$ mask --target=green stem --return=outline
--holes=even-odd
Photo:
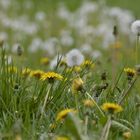
[[[124,92],[122,95],[122,97],[118,103],[120,106],[124,100],[133,86],[137,79],[137,76],[136,76],[131,83],[131,85],[130,83],[126,91],[122,91]]]
[[[101,135],[100,140],[107,140],[108,139],[109,131],[111,126],[112,120],[111,121],[111,116],[109,116],[107,121],[104,127]]]
[[[79,111],[78,102],[77,98],[77,94],[73,95],[75,96],[75,102],[76,110]]]
[[[88,92],[86,92],[87,96],[91,99],[100,112],[101,113],[104,118],[105,116],[103,112],[99,106],[96,102]]]
[[[41,119],[44,112],[46,105],[49,95],[51,87],[51,84],[48,85],[48,90],[46,95],[45,98],[41,112]]]
[[[136,41],[136,51],[135,49],[136,53],[135,51],[136,59],[136,66],[138,63],[138,48],[139,36],[137,34]]]
[[[85,118],[85,129],[84,134],[87,135],[88,125],[88,115],[86,115]]]

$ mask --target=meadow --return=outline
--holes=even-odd
[[[107,0],[44,0],[1,0],[0,3],[0,92],[0,140],[128,140],[140,140],[140,81],[139,77],[140,73],[140,17],[139,0],[129,0],[125,1],[119,0],[115,1]]]

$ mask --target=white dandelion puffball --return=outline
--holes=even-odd
[[[81,52],[77,49],[73,49],[67,53],[66,56],[66,61],[67,65],[71,67],[76,66],[77,66],[83,63],[84,59],[84,57]]]
[[[131,29],[133,33],[139,36],[140,36],[140,20],[137,20],[133,22],[131,26]]]

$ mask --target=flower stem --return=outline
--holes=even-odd
[[[48,90],[46,95],[45,98],[41,112],[41,119],[44,112],[45,108],[49,95],[51,87],[51,84],[48,85]]]
[[[135,49],[136,53],[135,51],[136,61],[136,66],[138,63],[138,48],[139,36],[137,34],[136,41],[136,51]]]
[[[98,109],[104,118],[104,116],[105,116],[103,112],[99,106],[96,102],[88,92],[86,92],[87,96],[91,99]]]
[[[75,102],[76,110],[79,111],[78,102],[77,98],[77,94],[75,94]]]
[[[122,97],[118,103],[120,106],[124,100],[133,86],[137,79],[137,75],[133,80],[133,82],[132,80],[130,85],[129,83],[128,89],[127,87],[126,91],[122,91],[125,93],[122,93]]]
[[[87,135],[88,123],[88,115],[86,115],[85,118],[85,129],[84,134]]]

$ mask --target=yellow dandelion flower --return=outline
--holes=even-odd
[[[30,75],[31,71],[31,69],[27,68],[26,68],[22,70],[22,74],[23,76],[27,76]]]
[[[41,64],[46,65],[49,63],[49,60],[46,56],[44,59],[43,57],[40,61]]]
[[[11,67],[8,67],[8,72],[13,73],[17,73],[18,70],[17,67],[13,66],[9,66]]]
[[[128,80],[131,81],[134,76],[136,73],[137,72],[133,69],[129,68],[124,68],[124,71],[127,75]]]
[[[44,73],[43,71],[39,70],[34,70],[30,72],[30,76],[33,77],[40,79],[41,77]]]
[[[83,85],[84,83],[81,78],[77,78],[73,80],[72,85],[72,91],[73,93],[77,93],[77,92],[82,90],[83,89]]]
[[[64,77],[59,74],[54,72],[46,72],[48,73],[44,73],[41,77],[40,80],[45,81],[45,80],[49,80],[49,82],[53,82],[55,80],[62,80],[63,78]]]
[[[85,107],[93,107],[94,105],[93,101],[89,99],[87,99],[83,101]]]
[[[125,139],[130,139],[131,137],[131,132],[127,131],[129,132],[125,132],[124,131],[123,136]]]
[[[68,137],[62,136],[57,136],[55,140],[70,140]]]
[[[123,110],[121,106],[117,104],[113,103],[104,103],[101,107],[103,110],[113,114],[113,113],[117,113],[122,111]]]
[[[73,113],[76,112],[74,109],[65,109],[61,111],[57,114],[56,121],[63,120],[65,117],[66,119],[67,114],[71,112]]]
[[[94,68],[95,64],[90,60],[85,60],[81,65],[82,67],[89,68]]]
[[[133,69],[129,68],[124,68],[124,72],[129,76],[133,76],[132,77],[136,74],[136,71]]]

